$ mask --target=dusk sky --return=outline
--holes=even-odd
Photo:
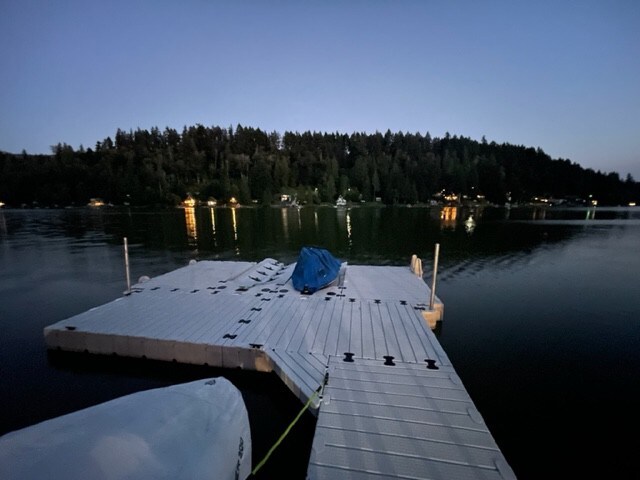
[[[352,1],[185,1],[0,0],[0,151],[50,154],[50,146],[59,142],[87,148],[122,129],[181,127],[198,124],[225,127],[240,124],[268,131],[393,132],[429,133],[434,137],[456,135],[541,148],[553,158],[567,158],[585,168],[634,176],[640,182],[640,1]]]

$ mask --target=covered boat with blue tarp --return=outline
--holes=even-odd
[[[291,278],[293,286],[295,289],[305,294],[311,294],[319,290],[328,286],[337,280],[342,263],[327,250],[319,247],[303,247],[301,250]]]

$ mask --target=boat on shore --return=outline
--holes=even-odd
[[[132,394],[12,432],[0,437],[0,479],[50,478],[106,480],[129,479],[196,479],[200,478],[245,479],[250,475],[252,450],[248,414],[240,391],[228,380],[222,376]]]

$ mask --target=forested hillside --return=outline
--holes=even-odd
[[[234,195],[244,205],[254,199],[262,203],[269,202],[279,193],[296,194],[302,202],[333,202],[339,193],[354,201],[370,201],[378,197],[386,204],[427,202],[441,190],[474,196],[481,193],[491,203],[504,204],[509,195],[513,203],[527,201],[534,196],[597,198],[600,204],[626,204],[640,198],[640,185],[629,175],[623,180],[615,173],[594,172],[566,159],[552,159],[540,149],[446,135],[442,138],[432,138],[429,134],[393,132],[366,134],[271,132],[239,125],[234,129],[198,125],[182,129],[117,131],[113,139],[108,137],[91,148],[73,148],[65,143],[53,146],[51,155],[39,155],[0,153],[0,199],[9,205],[31,204],[54,205],[86,204],[91,197],[99,197],[114,204],[129,202],[133,205],[176,205],[189,193],[201,199],[212,197],[224,202]]]

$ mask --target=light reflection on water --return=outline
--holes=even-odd
[[[442,209],[407,209],[399,215],[400,209],[364,208],[336,209],[331,207],[309,207],[305,208],[218,208],[200,209],[185,217],[185,235],[159,239],[149,237],[149,231],[155,230],[154,225],[142,224],[137,234],[143,237],[143,243],[156,248],[182,249],[185,245],[197,246],[197,251],[204,259],[211,255],[224,257],[230,254],[245,259],[261,259],[265,254],[295,256],[302,244],[320,244],[351,261],[363,263],[404,264],[413,252],[422,255],[431,251],[433,243],[452,237],[454,247],[463,246],[472,251],[492,250],[493,232],[486,225],[506,220],[509,213],[492,214],[485,218],[485,209],[464,210],[459,207],[446,207]],[[538,243],[535,232],[532,238],[521,235],[518,243]],[[500,247],[513,248],[499,240]],[[459,237],[460,232],[466,233],[467,239]]]
[[[197,222],[194,207],[184,207],[185,217],[185,221],[188,241],[189,245],[193,247],[197,247],[198,234],[197,233]]]
[[[637,471],[635,453],[623,439],[625,434],[635,435],[639,424],[637,409],[640,399],[637,375],[640,368],[640,294],[636,273],[640,270],[640,208],[589,209],[393,208],[378,207],[230,208],[218,207],[160,211],[97,209],[43,210],[0,210],[0,370],[0,404],[4,405],[2,431],[59,413],[146,384],[147,380],[122,379],[128,375],[78,375],[49,363],[42,342],[42,327],[120,296],[124,288],[122,237],[128,237],[133,280],[142,275],[155,276],[186,264],[191,258],[257,260],[269,257],[288,263],[295,261],[301,245],[323,245],[343,261],[356,264],[408,265],[413,254],[421,257],[427,283],[430,276],[434,243],[441,244],[437,295],[445,302],[445,318],[438,330],[440,341],[519,478],[542,478],[549,472],[569,472],[572,478],[605,472],[611,478],[625,478]],[[471,230],[467,222],[471,215],[475,223]]]
[[[215,208],[209,208],[210,212],[211,224],[211,230],[213,242],[214,247],[217,247],[216,228],[215,212]]]

